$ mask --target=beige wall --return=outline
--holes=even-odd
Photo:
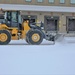
[[[59,16],[59,33],[66,33],[67,32],[66,29],[67,24],[66,21],[66,17],[68,16],[75,17],[71,15],[73,14],[71,13],[53,13],[53,15],[50,14],[52,13],[42,12],[44,13],[40,12],[30,12],[30,14],[27,13],[29,12],[24,12],[24,11],[20,14],[27,15],[37,15],[37,20],[40,21],[44,22],[44,16]]]
[[[36,1],[38,0],[32,0],[31,2],[27,2],[24,0],[0,0],[0,4],[20,4],[33,5],[43,5],[56,6],[56,5],[59,6],[75,6],[75,4],[71,4],[70,1],[71,0],[65,0],[65,3],[64,4],[60,4],[59,1],[61,0],[55,0],[55,2],[53,3],[49,3],[48,0],[44,0],[44,2],[40,3]]]

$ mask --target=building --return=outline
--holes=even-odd
[[[11,10],[13,6],[13,9],[20,10],[21,10],[21,13],[23,20],[27,20],[29,19],[33,22],[40,22],[42,21],[44,23],[45,31],[55,32],[62,33],[74,33],[75,31],[75,0],[0,0],[0,8],[9,9]],[[5,3],[5,5],[7,6],[3,7]],[[18,9],[16,8],[17,6],[18,8]]]

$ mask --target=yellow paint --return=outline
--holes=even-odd
[[[40,39],[39,33],[38,35],[37,33],[32,35],[32,39],[34,42],[38,42]]]
[[[18,40],[18,36],[16,35],[14,36],[12,36],[11,39],[14,40]]]
[[[29,24],[28,26],[29,22],[28,21],[24,21],[26,22],[23,22],[22,27],[23,25],[23,29],[26,33],[27,32],[30,30]]]
[[[1,42],[5,42],[6,41],[8,37],[5,33],[1,33],[0,36],[0,40]]]
[[[4,24],[0,24],[0,29],[8,29],[8,26]]]
[[[12,34],[17,34],[18,33],[18,29],[14,28],[12,30]]]
[[[26,38],[26,34],[30,29],[29,24],[28,26],[29,22],[30,21],[27,21],[23,22],[22,26],[22,30],[18,30],[18,28],[8,27],[8,26],[4,24],[0,24],[0,30],[4,30],[4,29],[9,31],[11,34],[11,39],[14,40],[18,40],[20,38],[21,39],[25,39]],[[20,34],[22,35],[18,36],[18,32],[22,33]]]
[[[41,27],[40,26],[40,21],[39,20],[35,21],[37,22],[36,25],[37,26]]]
[[[23,28],[22,32],[22,36],[21,36],[23,40],[26,36],[26,34],[30,29],[30,28],[28,24],[29,24],[29,21],[25,21],[24,23],[23,21],[22,28]]]
[[[18,29],[16,28],[12,28],[11,34],[16,36],[12,36],[12,40],[18,40],[19,36],[18,38]]]

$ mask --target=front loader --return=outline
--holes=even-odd
[[[36,26],[31,25],[29,21],[26,21],[22,22],[21,15],[20,16],[20,11],[5,11],[4,22],[3,20],[0,24],[0,45],[5,45],[9,44],[10,41],[13,40],[25,39],[28,44],[34,45],[38,45],[42,43],[44,36],[44,34],[40,28]]]

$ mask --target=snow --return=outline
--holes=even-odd
[[[15,10],[28,11],[35,11],[48,12],[65,12],[74,13],[75,11],[75,7],[71,7],[59,6],[45,6],[31,5],[26,5],[12,4],[0,4],[0,8],[2,8],[4,10]]]
[[[71,38],[67,37],[66,38],[62,38],[64,39],[60,42],[58,41],[56,41],[55,45],[50,45],[48,41],[44,40],[42,44],[43,45],[39,45],[31,46],[33,45],[28,45],[24,40],[12,41],[11,42],[9,45],[1,46],[0,47],[0,75],[23,75],[21,74],[26,75],[54,75],[52,74],[57,75],[67,75],[71,74],[71,75],[75,74],[75,43],[69,43],[69,41],[75,41],[75,38],[69,37]],[[46,45],[47,44],[49,45]]]

